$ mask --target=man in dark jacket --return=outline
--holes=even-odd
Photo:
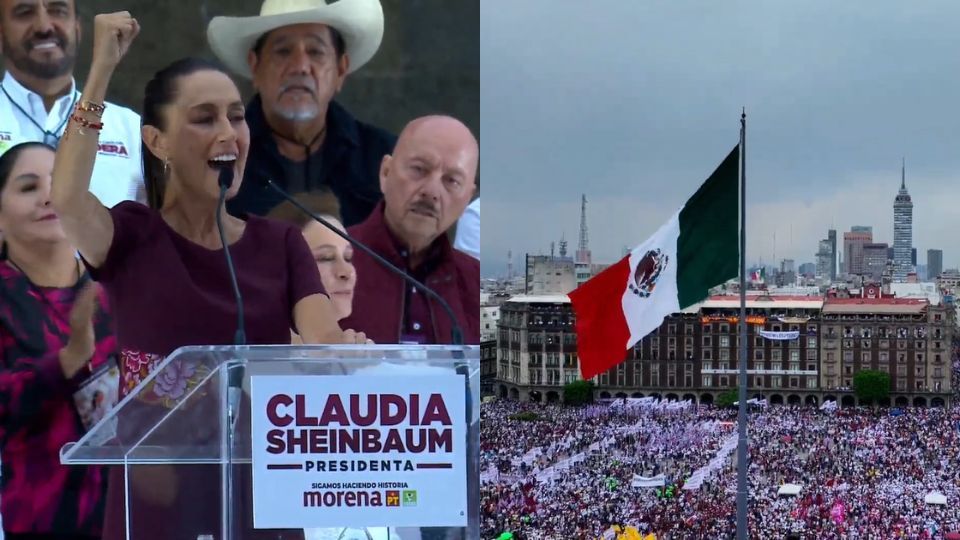
[[[281,196],[266,185],[270,179],[291,194],[323,188],[331,189],[339,201],[344,224],[349,226],[363,221],[382,198],[378,176],[382,157],[392,152],[397,137],[379,128],[360,122],[334,100],[348,75],[369,61],[379,47],[383,31],[383,15],[379,0],[341,0],[332,4],[321,0],[302,0],[292,12],[289,3],[266,0],[258,17],[215,17],[208,26],[208,40],[213,51],[234,72],[252,78],[257,93],[245,111],[252,138],[240,192],[227,205],[231,212],[264,215],[283,200]]]
[[[451,307],[463,332],[464,344],[479,344],[479,263],[477,259],[453,249],[446,232],[460,217],[476,191],[476,177],[479,155],[478,143],[468,128],[456,119],[442,116],[432,116],[414,120],[402,132],[392,155],[384,158],[380,171],[380,185],[385,197],[366,221],[349,229],[349,233],[389,261],[437,292]],[[364,253],[356,250],[354,257],[357,279],[352,316],[340,322],[342,327],[362,331],[377,343],[414,343],[437,344],[451,343],[451,321],[439,304]]]

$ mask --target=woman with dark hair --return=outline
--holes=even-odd
[[[186,345],[226,345],[234,343],[237,312],[223,250],[229,249],[244,302],[246,339],[249,344],[290,344],[290,330],[296,330],[306,343],[367,343],[364,334],[341,329],[310,252],[300,231],[288,224],[252,216],[243,219],[225,214],[218,179],[224,167],[234,174],[225,198],[234,197],[242,180],[250,137],[244,116],[244,105],[236,85],[224,72],[204,61],[181,60],[160,71],[147,85],[143,109],[144,170],[150,207],[127,201],[108,210],[87,191],[96,154],[104,98],[113,72],[139,31],[139,24],[126,12],[95,16],[93,56],[85,90],[59,147],[54,168],[53,204],[60,214],[66,234],[78,248],[92,276],[105,287],[116,315],[123,396],[138,385],[165,356]],[[152,498],[158,509],[147,535],[156,538],[195,538],[217,523],[219,515],[208,515],[205,504],[185,505],[184,493],[207,503],[219,494],[214,480],[200,476],[171,476],[163,479],[180,499],[176,504],[164,496],[161,485],[146,486],[140,494]],[[112,473],[104,537],[123,537],[122,476]],[[222,214],[225,243],[221,239],[214,216]],[[170,515],[178,515],[178,523],[171,523]],[[191,388],[198,382],[192,378],[187,383]]]
[[[356,285],[356,271],[352,262],[353,256],[353,247],[348,241],[336,234],[291,203],[286,201],[273,209],[266,217],[291,223],[301,229],[316,262],[324,288],[330,296],[338,321],[351,315],[354,289]],[[331,191],[324,190],[297,194],[293,196],[298,203],[324,219],[342,233],[347,233],[341,221],[338,199]]]
[[[98,302],[105,306],[105,299],[83,270],[49,201],[55,150],[41,143],[32,142],[15,145],[0,157],[0,230],[4,237],[3,257],[0,261],[0,460],[0,504],[5,539],[99,539],[102,527],[106,478],[102,467],[69,467],[59,464],[59,450],[66,443],[78,440],[86,431],[81,412],[89,410],[90,398],[81,390],[107,366],[116,346],[107,312],[97,309]]]

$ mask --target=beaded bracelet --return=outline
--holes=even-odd
[[[83,101],[77,104],[76,110],[81,111],[95,113],[98,117],[102,117],[102,115],[105,110],[105,105],[101,104],[94,103],[89,101]]]
[[[77,114],[71,115],[71,120],[79,124],[81,128],[87,128],[92,129],[98,131],[102,130],[103,126],[103,122],[92,122],[88,120]]]

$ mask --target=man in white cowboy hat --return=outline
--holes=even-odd
[[[248,106],[246,116],[251,132],[251,144],[242,187],[229,206],[231,211],[264,215],[283,200],[265,184],[270,178],[291,193],[330,188],[339,199],[344,225],[349,226],[363,221],[382,198],[378,176],[381,159],[392,151],[397,137],[381,129],[358,121],[334,99],[348,75],[367,63],[377,51],[383,35],[383,10],[378,0],[264,0],[259,17],[216,17],[210,22],[207,33],[210,48],[229,69],[252,80],[257,94]]]

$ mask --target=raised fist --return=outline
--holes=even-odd
[[[140,31],[139,23],[126,11],[97,15],[94,19],[93,63],[112,68],[116,66],[128,51],[131,44]]]

